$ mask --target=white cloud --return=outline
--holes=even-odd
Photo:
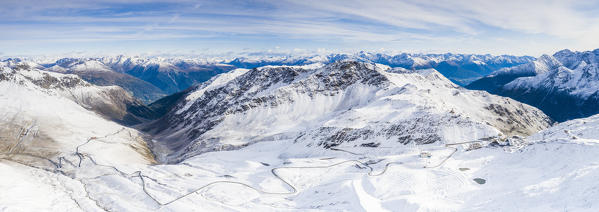
[[[89,1],[61,0],[49,3],[24,0],[5,2],[0,11],[0,26],[4,32],[0,36],[2,43],[19,42],[25,48],[33,48],[41,42],[72,42],[84,47],[86,42],[129,40],[153,40],[169,42],[178,39],[219,39],[224,42],[229,41],[244,45],[239,48],[251,48],[258,44],[252,40],[262,37],[274,38],[273,42],[265,45],[285,47],[275,42],[299,42],[329,44],[337,48],[357,48],[450,51],[489,53],[517,53],[538,55],[563,48],[580,49],[599,48],[599,4],[569,0],[514,0],[492,1],[468,0],[402,0],[398,1],[382,0],[355,0],[251,1],[179,1],[139,0],[126,2],[133,5],[130,11],[114,9],[115,5],[124,4],[119,1]],[[135,4],[145,5],[151,3],[169,3],[166,8],[139,9]],[[297,46],[285,48],[307,48],[302,43]],[[98,15],[94,12],[107,12],[113,13]]]
[[[508,30],[512,33],[533,34],[552,36],[561,39],[569,39],[574,48],[583,47],[590,48],[599,47],[599,17],[597,5],[590,5],[582,1],[562,0],[564,1],[529,0],[525,1],[519,0],[486,1],[470,0],[392,1],[382,0],[360,1],[356,0],[336,1],[327,1],[305,0],[289,2],[292,4],[299,4],[306,10],[323,10],[332,16],[354,16],[358,19],[367,19],[399,27],[422,29],[431,32],[456,32],[476,36],[487,36],[499,29]],[[594,12],[582,12],[581,8],[587,8],[594,7]],[[553,43],[547,43],[550,47]]]

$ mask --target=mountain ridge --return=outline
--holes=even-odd
[[[466,90],[454,84],[433,69],[414,71],[399,68],[393,69],[387,66],[353,61],[343,61],[325,65],[299,66],[270,66],[254,69],[238,69],[218,76],[190,90],[180,102],[162,118],[141,128],[152,134],[172,151],[167,153],[167,160],[177,161],[202,152],[235,149],[263,140],[282,138],[305,140],[309,137],[331,141],[312,145],[330,147],[368,137],[395,138],[400,143],[405,144],[413,142],[420,144],[442,141],[446,124],[430,132],[424,125],[414,128],[407,125],[392,125],[401,119],[396,117],[386,121],[370,116],[362,121],[377,126],[374,130],[355,126],[343,126],[348,120],[360,119],[356,111],[371,111],[381,105],[388,105],[393,112],[384,112],[398,115],[410,123],[421,124],[445,116],[436,113],[455,112],[446,117],[450,121],[438,123],[461,123],[481,129],[485,137],[520,135],[527,135],[550,125],[551,121],[538,110],[506,98],[493,97],[488,94]],[[464,111],[462,100],[469,101],[476,106],[469,113]],[[481,102],[495,102],[492,104],[471,102],[470,96]],[[405,107],[409,112],[399,113],[398,108]],[[432,92],[448,93],[448,98]],[[305,132],[323,132],[312,134]],[[407,136],[411,134],[423,136]],[[462,136],[458,133],[456,139]]]
[[[47,58],[8,58],[3,61],[16,61],[27,62],[44,67],[51,71],[60,72],[69,71],[84,76],[81,72],[77,72],[67,67],[78,65],[82,66],[81,61],[88,62],[98,62],[102,64],[89,65],[86,70],[105,71],[104,75],[109,74],[106,70],[111,69],[116,73],[127,74],[152,84],[154,86],[144,86],[148,89],[161,89],[161,94],[157,91],[144,95],[138,90],[134,90],[135,86],[129,86],[124,82],[120,82],[119,85],[131,91],[139,98],[147,102],[158,99],[161,95],[175,93],[186,89],[190,86],[207,80],[216,75],[230,70],[234,68],[252,68],[270,65],[305,65],[319,63],[330,63],[341,60],[351,60],[384,64],[394,67],[400,67],[410,69],[418,69],[435,68],[456,83],[464,85],[497,69],[521,64],[531,61],[533,57],[501,55],[499,56],[467,54],[423,54],[403,53],[397,54],[371,53],[362,51],[355,53],[343,53],[271,56],[267,55],[253,54],[231,58],[201,56],[197,57],[170,57],[148,56],[128,56],[124,55],[99,57]],[[103,81],[98,79],[104,77],[100,74],[93,79],[88,73],[87,79],[91,81]]]
[[[556,120],[561,121],[586,117],[599,113],[599,87],[597,83],[599,79],[599,49],[591,51],[575,52],[566,49],[557,52],[553,55],[543,55],[537,60],[531,63],[501,70],[493,74],[472,83],[466,88],[481,90],[485,90],[498,95],[507,96],[539,108]]]

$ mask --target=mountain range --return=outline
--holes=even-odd
[[[399,67],[413,70],[433,68],[458,85],[465,85],[477,79],[487,75],[499,69],[527,63],[533,61],[535,58],[528,56],[517,56],[505,55],[497,56],[489,55],[461,54],[426,54],[404,53],[396,54],[374,53],[366,52],[362,51],[357,53],[349,54],[339,54],[300,56],[261,57],[261,56],[237,58],[224,62],[239,68],[251,68],[260,67],[268,65],[306,65],[314,63],[321,63],[326,64],[346,60],[375,63],[386,65],[393,67]]]
[[[470,91],[454,84],[434,69],[413,71],[405,69],[352,61],[341,61],[322,66],[312,65],[301,67],[266,67],[251,69],[238,69],[214,78],[210,81],[188,90],[166,115],[142,128],[155,135],[154,139],[159,141],[169,149],[167,162],[178,162],[191,156],[210,151],[236,149],[261,141],[280,139],[292,139],[307,145],[327,148],[349,144],[363,146],[393,145],[441,143],[449,143],[472,139],[487,139],[518,135],[525,136],[549,126],[552,122],[543,113],[534,108],[506,98],[502,98],[475,91]]]
[[[127,90],[134,96],[145,103],[149,103],[166,96],[186,89],[191,86],[207,80],[213,76],[227,71],[232,69],[231,65],[221,64],[211,64],[203,63],[199,60],[167,59],[161,58],[147,58],[119,56],[115,57],[81,58],[63,58],[53,61],[34,59],[9,58],[1,61],[9,66],[14,66],[20,63],[37,69],[60,73],[74,74],[91,83],[102,86],[107,85],[117,85]]]
[[[173,58],[126,56],[125,55],[89,58],[62,58],[56,59],[34,58],[7,58],[1,62],[9,64],[25,63],[32,67],[53,72],[74,74],[91,83],[98,85],[117,85],[132,93],[131,94],[145,103],[149,103],[164,97],[184,90],[192,86],[208,80],[214,76],[238,68],[254,68],[269,65],[306,65],[319,63],[326,64],[344,60],[349,60],[382,64],[394,67],[400,67],[408,69],[423,69],[434,68],[454,82],[460,85],[465,85],[469,82],[482,77],[498,69],[523,64],[531,61],[535,58],[525,56],[521,57],[502,55],[504,56],[452,54],[410,54],[406,53],[393,55],[378,53],[359,52],[354,54],[340,54],[297,56],[267,56],[239,57],[230,59],[214,58]]]
[[[599,167],[597,163],[599,115],[561,122],[543,107],[501,95],[524,94],[533,90],[545,91],[544,104],[555,98],[553,91],[562,90],[577,99],[596,96],[595,51],[585,52],[561,51],[553,55],[538,58],[505,56],[429,55],[425,61],[422,55],[387,56],[371,54],[279,58],[212,60],[119,57],[69,58],[47,62],[31,59],[5,59],[0,65],[0,174],[0,205],[0,210],[51,211],[356,211],[593,211],[597,209]],[[473,90],[462,87],[440,70],[444,63],[454,64],[458,71],[474,63],[485,68],[466,74],[468,79],[492,73],[468,86],[488,86]],[[554,90],[536,88],[551,84]]]
[[[593,51],[575,52],[566,49],[551,55],[543,55],[533,62],[509,68],[502,69],[465,87],[470,89],[483,90],[499,95],[509,97],[539,108],[556,121],[563,121],[590,116],[599,113],[599,60],[599,49]]]

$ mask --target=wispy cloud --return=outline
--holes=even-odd
[[[506,53],[539,55],[563,48],[582,49],[593,49],[599,46],[599,4],[572,0],[554,0],[550,1],[532,0],[526,1],[430,0],[426,1],[408,0],[393,1],[385,0],[333,0],[329,1],[315,0],[292,1],[288,0],[271,1],[261,0],[188,1],[136,0],[125,2],[114,0],[88,1],[74,0],[60,0],[49,2],[23,0],[4,2],[0,10],[0,48],[6,53],[42,52],[94,50],[98,49],[120,51],[121,42],[133,41],[124,46],[142,51],[150,49],[163,49],[166,45],[176,50],[194,51],[207,48],[225,51],[247,49],[269,49],[278,46],[286,49],[303,48],[378,49],[383,48],[410,51],[448,51],[501,54]]]

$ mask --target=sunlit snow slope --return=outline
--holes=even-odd
[[[510,97],[539,108],[556,121],[563,121],[590,116],[599,113],[599,49],[591,51],[575,52],[566,49],[551,55],[544,55],[534,62],[501,70],[491,75],[474,82],[467,87],[473,89],[485,90],[498,95]]]
[[[549,120],[539,111],[509,99],[459,88],[433,70],[417,72],[359,63],[345,62],[323,67],[267,67],[255,70],[240,69],[217,77],[186,94],[170,114],[172,119],[180,115],[191,120],[182,124],[191,126],[202,121],[197,116],[204,113],[211,121],[222,119],[203,134],[216,138],[214,144],[238,142],[242,145],[227,151],[198,151],[170,157],[184,159],[175,164],[155,164],[140,133],[105,119],[58,92],[39,87],[18,70],[2,70],[13,74],[0,80],[0,107],[2,112],[0,145],[0,210],[11,211],[597,211],[599,194],[597,149],[599,116],[566,122],[549,128]],[[167,140],[149,142],[158,150],[168,146]],[[245,87],[242,79],[251,80],[253,86]],[[221,104],[225,110],[217,110],[210,104]],[[526,138],[509,136],[534,134]],[[158,134],[166,136],[167,128]],[[296,115],[289,112],[301,108]],[[305,107],[312,107],[315,114]]]
[[[155,135],[157,141],[168,150],[165,161],[174,162],[205,152],[240,148],[261,141],[292,139],[307,146],[330,148],[336,146],[365,146],[417,144],[462,142],[482,139],[489,140],[516,135],[525,136],[550,126],[551,120],[537,109],[510,99],[491,95],[485,92],[466,90],[454,84],[433,69],[413,71],[373,64],[345,61],[323,66],[314,65],[301,67],[265,67],[251,70],[240,69],[220,75],[188,92],[187,96],[162,118],[144,128]]]
[[[0,114],[0,127],[1,135],[0,150],[3,157],[25,162],[50,163],[55,166],[60,165],[60,158],[65,157],[72,161],[78,156],[72,155],[77,147],[91,139],[103,141],[104,137],[120,130],[128,132],[122,134],[116,133],[114,137],[114,145],[104,145],[92,144],[84,148],[99,148],[91,152],[98,154],[98,158],[113,163],[143,162],[148,164],[153,162],[153,158],[140,134],[133,129],[127,128],[103,118],[92,110],[103,106],[102,111],[110,111],[113,103],[110,94],[117,88],[111,87],[101,87],[93,86],[73,75],[66,75],[34,70],[14,70],[4,67],[0,75]],[[85,151],[82,146],[81,151]]]
[[[0,78],[3,82],[17,84],[22,87],[41,92],[69,99],[83,107],[96,112],[104,117],[123,124],[138,124],[148,118],[152,118],[153,114],[151,110],[125,90],[118,86],[95,86],[81,79],[79,76],[71,74],[65,74],[43,71],[28,65],[20,64],[10,67],[4,65]]]

